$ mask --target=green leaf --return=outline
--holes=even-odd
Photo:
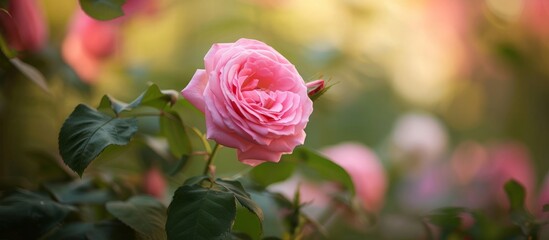
[[[221,179],[217,179],[216,183],[224,187],[228,190],[233,193],[240,204],[251,212],[255,214],[262,224],[264,218],[262,209],[260,208],[258,204],[253,201],[250,196],[245,190],[241,183],[237,181],[225,180]]]
[[[95,19],[100,20],[110,20],[124,15],[123,11],[122,6],[127,0],[79,0],[82,10],[89,16]]]
[[[312,173],[323,179],[341,183],[354,197],[355,191],[354,186],[351,178],[347,172],[341,167],[337,164],[326,158],[320,154],[312,150],[310,150],[304,147],[299,147],[294,150],[293,154],[286,156],[286,158],[293,159],[297,159],[301,163],[300,168],[304,170],[304,172],[308,173]]]
[[[110,239],[114,240],[121,239],[135,239],[135,234],[133,230],[124,224],[118,221],[102,221],[93,225],[93,229],[86,233],[86,239],[93,240],[101,240]]]
[[[543,208],[543,212],[548,212],[549,210],[549,204],[544,204],[542,210]]]
[[[524,209],[525,207],[525,197],[526,195],[524,187],[521,184],[514,180],[510,180],[505,184],[504,188],[508,198],[510,202],[510,205],[511,209]]]
[[[34,66],[28,64],[22,61],[18,58],[11,58],[10,61],[15,67],[29,79],[43,90],[48,93],[50,93],[50,91],[47,85],[45,77],[43,76],[41,72],[37,70]]]
[[[296,162],[294,161],[281,160],[279,163],[275,163],[267,162],[253,168],[249,173],[250,177],[257,183],[264,187],[266,187],[272,184],[283,181],[291,177],[296,167]]]
[[[97,110],[107,114],[112,115],[113,112],[116,116],[126,108],[128,104],[118,100],[108,95],[104,95],[101,100],[100,104],[97,109]]]
[[[166,228],[168,239],[230,239],[230,231],[236,216],[236,205],[234,193],[218,191],[212,189],[204,188],[198,185],[184,185],[175,192],[174,197],[168,209],[168,214]]]
[[[178,158],[180,158],[185,155],[190,155],[192,151],[191,143],[189,139],[181,119],[177,113],[173,111],[166,111],[160,118],[160,127],[162,135],[166,138],[170,147],[171,153]]]
[[[114,198],[114,196],[112,192],[106,189],[96,189],[94,182],[90,179],[83,180],[78,180],[68,183],[45,183],[44,185],[46,189],[52,193],[56,200],[62,203],[72,204],[91,203],[99,204],[104,203]]]
[[[163,204],[151,197],[147,196],[135,196],[124,202],[119,201],[117,202],[110,202],[106,204],[108,212],[133,229],[146,239],[166,239],[166,234],[164,228],[166,221],[166,209]]]
[[[504,189],[506,193],[510,203],[510,217],[513,223],[521,228],[522,232],[526,236],[536,235],[536,233],[539,229],[539,225],[535,221],[534,216],[526,210],[525,204],[526,192],[524,188],[520,183],[515,180],[508,180],[504,186]]]
[[[163,109],[168,102],[172,106],[177,100],[179,95],[176,91],[172,90],[165,90],[161,91],[157,85],[152,84],[148,89],[137,98],[128,105],[128,108],[135,108],[139,106],[147,106],[152,107],[158,109]]]
[[[435,212],[427,216],[427,219],[433,224],[440,227],[442,231],[447,232],[451,232],[457,229],[461,226],[461,221],[460,214],[461,214],[467,211],[463,208],[453,207],[449,207],[447,208],[443,208],[435,210]]]
[[[146,91],[129,104],[116,99],[108,95],[104,95],[97,109],[103,112],[108,113],[114,112],[117,116],[121,113],[125,111],[130,111],[139,107],[145,106],[155,108],[159,110],[163,110],[167,104],[173,105],[177,101],[178,95],[176,91],[172,90],[165,90],[161,91],[157,85],[153,84],[148,87]]]
[[[121,222],[117,220],[110,220],[108,221],[103,221],[95,223],[87,222],[78,222],[65,224],[58,230],[51,235],[49,235],[47,239],[60,239],[83,240],[93,240],[116,239],[135,239],[135,234],[133,230]]]
[[[0,202],[0,231],[2,239],[36,239],[45,234],[51,230],[67,217],[70,212],[75,210],[73,207],[56,203],[49,198],[26,190],[20,189],[4,198]]]
[[[97,111],[85,105],[79,104],[63,124],[59,136],[59,149],[64,161],[70,168],[81,176],[86,167],[109,145],[126,145],[137,130],[137,120],[134,118],[114,118],[103,113]]]

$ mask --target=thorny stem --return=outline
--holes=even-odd
[[[210,154],[208,158],[207,163],[203,172],[203,175],[209,174],[208,173],[210,169],[211,164],[212,166],[213,159],[216,153],[220,146],[220,145],[216,143]]]

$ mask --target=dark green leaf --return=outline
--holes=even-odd
[[[116,99],[108,95],[103,96],[99,105],[98,110],[103,112],[108,113],[114,112],[117,116],[121,113],[125,111],[130,111],[139,107],[150,107],[155,108],[159,110],[163,110],[167,104],[173,105],[177,100],[178,96],[176,92],[172,90],[166,90],[162,91],[154,84],[149,86],[146,91],[129,104]]]
[[[50,239],[57,239],[62,240],[60,239],[82,240],[87,240],[86,234],[91,231],[92,231],[94,227],[94,223],[84,222],[78,222],[76,223],[70,223],[63,226],[52,235],[47,238]]]
[[[522,231],[525,236],[530,236],[538,231],[539,227],[534,218],[532,214],[527,211],[525,205],[526,192],[524,188],[520,183],[515,180],[508,180],[504,186],[504,189],[506,193],[510,203],[510,217],[514,224],[520,227]]]
[[[110,239],[108,240],[130,239],[135,239],[135,232],[130,228],[124,224],[118,221],[103,221],[98,223],[94,224],[93,229],[86,233],[86,238],[90,240],[103,240]]]
[[[123,11],[122,6],[127,0],[79,0],[81,8],[86,14],[95,19],[100,20],[110,20],[124,15]]]
[[[548,212],[549,210],[549,204],[544,204],[543,207],[543,212]]]
[[[58,240],[63,240],[67,239],[76,240],[104,240],[111,239],[109,240],[128,239],[135,239],[135,234],[133,230],[124,224],[119,221],[114,221],[102,221],[97,223],[83,222],[70,223],[62,226],[62,227],[51,235],[47,237],[47,239]]]
[[[162,135],[165,136],[169,144],[171,153],[178,158],[179,158],[185,155],[189,155],[192,151],[191,144],[181,119],[177,113],[173,111],[166,111],[160,118],[160,127]]]
[[[18,190],[0,201],[0,239],[36,239],[49,231],[55,227],[66,218],[69,213],[75,209],[70,206],[62,205],[53,201],[49,198],[26,190]]]
[[[152,107],[158,109],[163,109],[168,102],[172,106],[177,100],[179,94],[175,91],[171,90],[167,90],[161,91],[157,85],[152,84],[146,91],[128,105],[128,108],[135,108],[139,106],[147,106]]]
[[[456,208],[450,207],[448,208],[444,208],[435,210],[435,212],[426,217],[429,221],[429,222],[437,226],[441,227],[443,231],[452,231],[456,229],[461,226],[461,221],[460,214],[466,211],[462,208]]]
[[[65,163],[73,170],[81,176],[85,168],[109,145],[126,145],[137,130],[137,120],[134,118],[128,118],[122,119],[109,116],[95,110],[85,105],[79,104],[63,124],[59,136],[59,149]]]
[[[274,183],[280,182],[285,180],[289,178],[293,173],[296,167],[296,162],[294,161],[281,160],[279,163],[273,163],[267,162],[253,168],[249,173],[251,178],[257,183],[264,187],[266,187]]]
[[[52,193],[56,200],[62,203],[72,204],[77,203],[79,204],[84,203],[93,203],[97,204],[104,203],[114,198],[112,192],[107,189],[97,189],[91,179],[86,179],[84,180],[78,180],[68,183],[48,183],[44,184],[45,188]]]
[[[198,185],[184,185],[175,192],[174,197],[168,209],[168,215],[166,228],[168,239],[230,239],[230,231],[236,215],[236,206],[234,193],[218,191],[202,187]]]
[[[241,183],[237,181],[225,180],[221,179],[217,179],[216,183],[224,187],[233,193],[240,204],[251,212],[255,214],[262,224],[264,218],[262,209],[252,200],[250,196],[245,190]]]
[[[101,100],[100,104],[97,109],[99,111],[106,113],[110,115],[114,114],[117,115],[126,108],[128,104],[120,101],[108,95],[104,95]]]
[[[154,198],[147,196],[135,196],[125,202],[111,202],[107,203],[106,207],[109,212],[110,213],[124,223],[133,229],[146,239],[166,239],[166,234],[164,228],[166,221],[166,208]]]
[[[511,209],[524,209],[525,197],[526,195],[524,187],[521,184],[514,180],[507,181],[504,187],[505,191],[510,202],[510,205]]]

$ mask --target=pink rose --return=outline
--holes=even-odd
[[[304,131],[313,109],[312,103],[307,94],[307,88],[304,81],[293,65],[278,52],[266,44],[256,40],[246,39],[241,39],[233,43],[214,44],[205,57],[205,69],[197,70],[187,87],[180,92],[186,99],[206,115],[207,138],[215,140],[219,144],[237,149],[238,160],[253,167],[265,161],[278,162],[282,154],[291,153],[296,146],[304,143],[305,135]]]
[[[94,82],[100,72],[103,61],[113,55],[116,50],[117,44],[120,39],[120,21],[99,21],[92,18],[87,15],[82,11],[78,10],[72,22],[69,32],[65,38],[62,45],[62,54],[64,59],[76,72],[83,81],[90,83]]]
[[[162,173],[158,168],[158,167],[153,166],[146,172],[144,176],[144,180],[143,184],[144,192],[158,199],[163,199],[167,186],[166,180],[165,179]]]
[[[0,26],[2,27],[2,31],[5,35],[10,46],[15,49],[21,51],[38,51],[44,46],[47,35],[47,30],[42,12],[34,0],[9,0],[7,9],[9,16],[5,11],[0,11]]]
[[[385,194],[387,187],[387,178],[385,170],[380,161],[374,153],[366,147],[357,143],[344,143],[324,149],[321,152],[348,172],[355,186],[356,192],[364,207],[366,209],[372,212],[378,212],[382,207],[384,202]]]

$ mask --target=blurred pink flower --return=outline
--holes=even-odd
[[[466,142],[458,145],[455,150],[450,160],[451,165],[456,178],[457,183],[461,185],[467,185],[471,183],[478,175],[480,170],[485,167],[488,162],[488,150],[483,146],[475,142]]]
[[[499,144],[491,148],[489,157],[490,157],[489,163],[487,166],[486,174],[492,184],[491,190],[493,190],[497,201],[502,207],[506,208],[510,205],[503,187],[506,182],[513,179],[522,184],[526,191],[526,203],[529,208],[532,209],[535,193],[535,174],[529,154],[526,148],[522,145],[518,143],[510,143]]]
[[[549,1],[545,0],[525,0],[523,11],[523,15],[522,16],[523,22],[528,29],[534,33],[539,35],[541,37],[549,37],[549,26],[548,28],[549,20]]]
[[[158,168],[153,166],[145,173],[144,178],[143,186],[144,192],[158,199],[163,199],[166,191],[166,187],[167,187],[166,181],[162,173]]]
[[[91,83],[96,79],[100,72],[101,66],[101,62],[112,55],[115,51],[119,37],[119,21],[100,21],[93,19],[79,9],[72,22],[72,25],[62,45],[62,54],[65,60],[77,73],[85,82]]]
[[[434,162],[441,158],[446,149],[447,141],[447,134],[445,128],[439,120],[430,115],[421,113],[408,113],[398,119],[393,130],[391,138],[391,142],[395,148],[393,152],[396,161],[415,161],[417,162],[403,164],[416,169],[421,169],[429,166]]]
[[[128,0],[123,6],[124,16],[108,21],[102,21],[96,20],[90,17],[81,10],[79,8],[74,16],[70,27],[62,46],[62,54],[65,60],[85,82],[92,83],[96,80],[101,70],[102,62],[112,56],[115,52],[121,41],[121,35],[120,33],[122,25],[136,15],[143,12],[147,13],[153,11],[156,7],[156,0]]]
[[[11,47],[19,51],[38,51],[44,46],[47,36],[47,26],[42,11],[37,4],[35,0],[9,0],[7,10],[9,14],[3,11],[0,11],[0,24],[10,46]]]
[[[385,170],[377,156],[368,148],[358,143],[350,143],[343,143],[323,149],[322,153],[340,166],[349,173],[355,186],[357,195],[361,201],[364,208],[372,212],[378,212],[384,206],[385,193],[387,189],[387,178]]]
[[[503,188],[506,182],[512,179],[516,180],[524,186],[527,194],[526,204],[530,208],[534,206],[535,187],[535,173],[526,148],[522,145],[518,143],[510,142],[494,145],[488,148],[476,143],[468,142],[459,146],[453,156],[451,162],[456,179],[463,192],[460,201],[468,207],[475,208],[480,208],[498,206],[502,208],[507,208],[509,204],[506,194]]]
[[[446,206],[452,199],[451,193],[452,189],[452,179],[449,166],[445,162],[435,164],[423,169],[417,174],[413,174],[406,176],[397,186],[397,199],[400,205],[405,209],[414,211],[425,212]]]

